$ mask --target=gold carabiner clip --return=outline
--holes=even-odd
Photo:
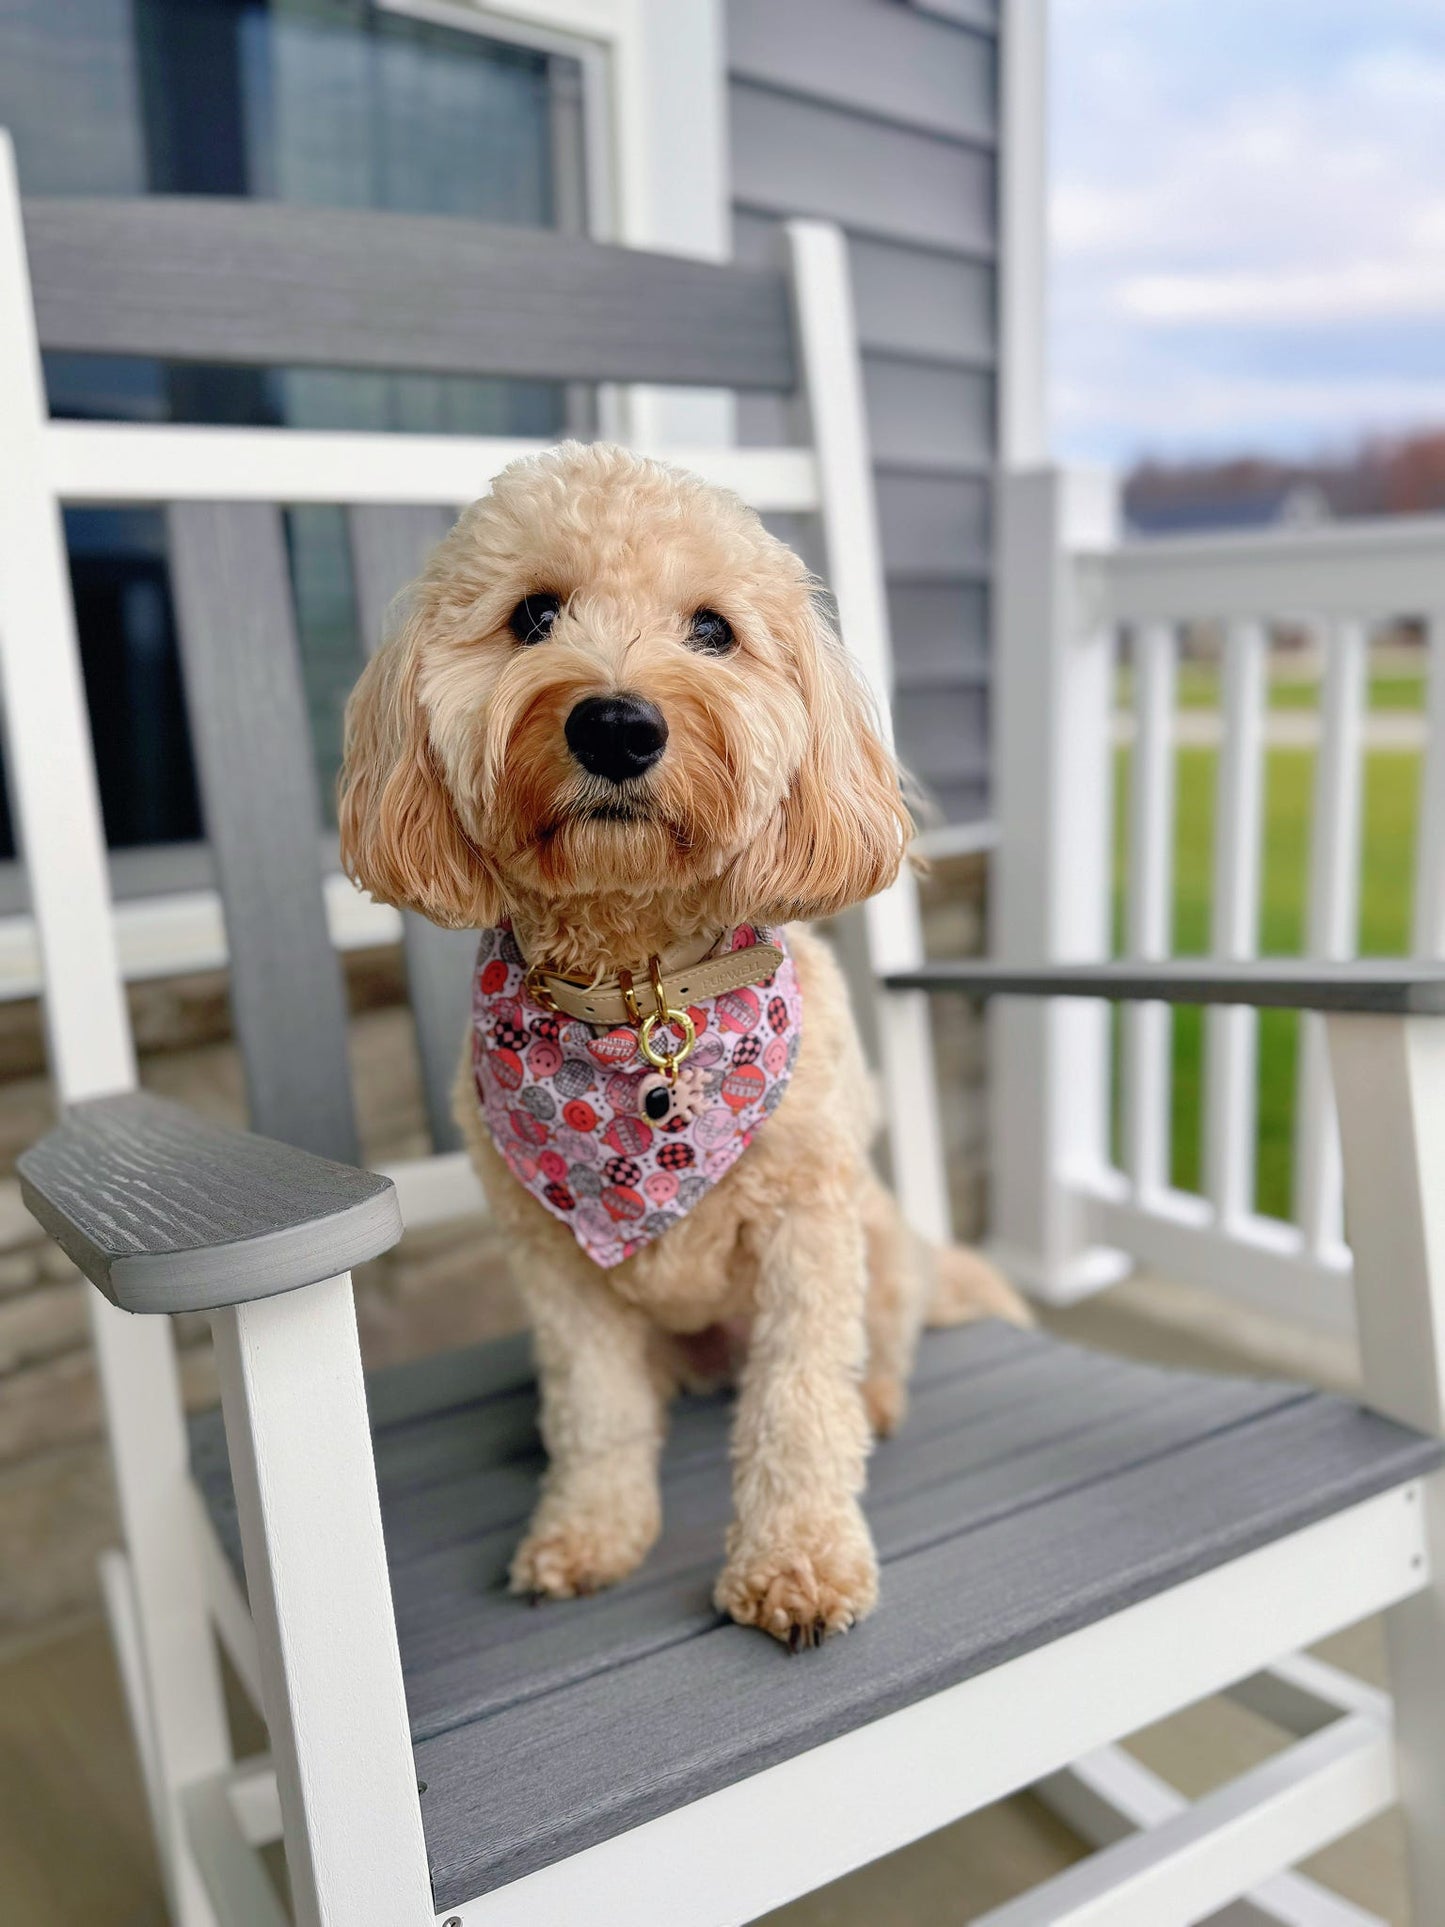
[[[649,972],[656,1008],[640,1024],[639,1045],[644,1058],[672,1082],[676,1078],[678,1067],[690,1054],[696,1042],[696,1028],[687,1010],[667,1005],[659,957],[654,954],[649,960]],[[682,1041],[674,1053],[657,1049],[652,1042],[655,1031],[660,1027],[675,1030]]]
[[[543,967],[537,963],[532,963],[525,972],[522,986],[524,994],[544,1011],[560,1014],[559,1008],[551,994],[542,982],[542,977],[545,973]]]

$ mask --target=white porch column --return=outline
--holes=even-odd
[[[1087,570],[1078,568],[1079,554],[1109,549],[1117,539],[1117,496],[1108,475],[1039,468],[1004,475],[996,498],[994,793],[999,836],[991,911],[993,952],[1011,962],[1083,961],[1107,956],[1111,891],[1112,637],[1090,608]],[[1107,1162],[1108,1014],[1101,1003],[997,999],[991,1011],[992,1250],[1021,1287],[1052,1302],[1066,1302],[1116,1280],[1131,1263],[1123,1253],[1091,1246],[1076,1184],[1099,1174]]]

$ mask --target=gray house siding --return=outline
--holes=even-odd
[[[989,473],[995,453],[996,8],[986,0],[727,0],[734,246],[745,261],[773,257],[778,221],[796,213],[837,219],[849,239],[896,660],[896,719],[901,752],[950,821],[981,815],[987,802]],[[772,404],[744,403],[739,430],[747,441],[774,441],[787,435],[784,411]]]

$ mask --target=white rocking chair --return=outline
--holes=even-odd
[[[1371,1393],[1388,1417],[1303,1388],[1165,1373],[986,1324],[926,1341],[910,1425],[874,1456],[868,1504],[884,1563],[882,1607],[864,1627],[805,1659],[717,1619],[707,1600],[728,1503],[723,1404],[694,1399],[677,1412],[665,1467],[669,1529],[642,1575],[605,1597],[530,1613],[500,1583],[540,1469],[525,1346],[509,1343],[363,1378],[348,1272],[418,1219],[475,1200],[436,1099],[440,1162],[387,1176],[359,1171],[328,902],[277,502],[346,504],[365,611],[401,585],[441,512],[476,494],[520,445],[459,439],[49,422],[37,349],[763,388],[806,395],[811,448],[672,451],[769,511],[818,514],[844,635],[881,693],[888,683],[886,629],[844,255],[832,230],[795,225],[789,275],[702,264],[448,221],[210,202],[31,202],[22,215],[7,150],[0,158],[0,644],[11,773],[46,972],[46,1013],[64,1121],[22,1163],[30,1208],[88,1275],[127,1545],[105,1583],[173,1916],[182,1927],[277,1927],[287,1916],[256,1849],[284,1837],[293,1918],[348,1927],[571,1927],[577,1922],[709,1927],[744,1921],[1013,1790],[1037,1783],[1104,1851],[992,1918],[993,1924],[1193,1921],[1238,1901],[1230,1919],[1327,1923],[1367,1918],[1283,1870],[1391,1801],[1397,1789],[1384,1699],[1290,1654],[1368,1613],[1390,1609],[1420,1927],[1445,1920],[1445,1630],[1441,1616],[1441,1225],[1422,1184],[1445,1117],[1444,995],[1438,978],[1353,970],[1297,985],[1216,970],[1187,994],[1288,998],[1332,1009]],[[137,1092],[58,512],[61,502],[166,504],[193,740],[228,938],[235,1022],[258,1136],[221,1130]],[[1184,994],[1164,979],[922,972],[915,905],[904,883],[865,916],[896,1176],[914,1222],[939,1233],[946,1217],[929,1062],[926,990]],[[1190,1808],[1110,1744],[1195,1698],[1231,1692],[1303,1736],[1269,1764]],[[450,1076],[466,952],[415,926],[406,935],[429,1091]],[[165,1312],[211,1311],[225,1411],[185,1424]],[[266,1716],[270,1756],[234,1761],[222,1709],[218,1640]]]

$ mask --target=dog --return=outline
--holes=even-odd
[[[876,1603],[878,1562],[860,1503],[871,1440],[901,1423],[919,1327],[992,1314],[1027,1323],[1024,1305],[983,1259],[961,1249],[931,1250],[909,1232],[869,1161],[876,1107],[838,966],[806,920],[830,917],[890,885],[905,860],[913,828],[896,765],[806,567],[740,500],[681,471],[613,446],[569,443],[509,466],[431,555],[396,632],[368,665],[349,703],[339,805],[343,858],[350,876],[379,900],[485,934],[455,1112],[497,1220],[507,1231],[535,1342],[548,1475],[509,1574],[516,1592],[564,1599],[618,1582],[642,1562],[660,1531],[659,1461],[669,1398],[723,1362],[720,1333],[741,1356],[732,1446],[734,1513],[715,1597],[719,1609],[797,1649],[853,1626]]]

